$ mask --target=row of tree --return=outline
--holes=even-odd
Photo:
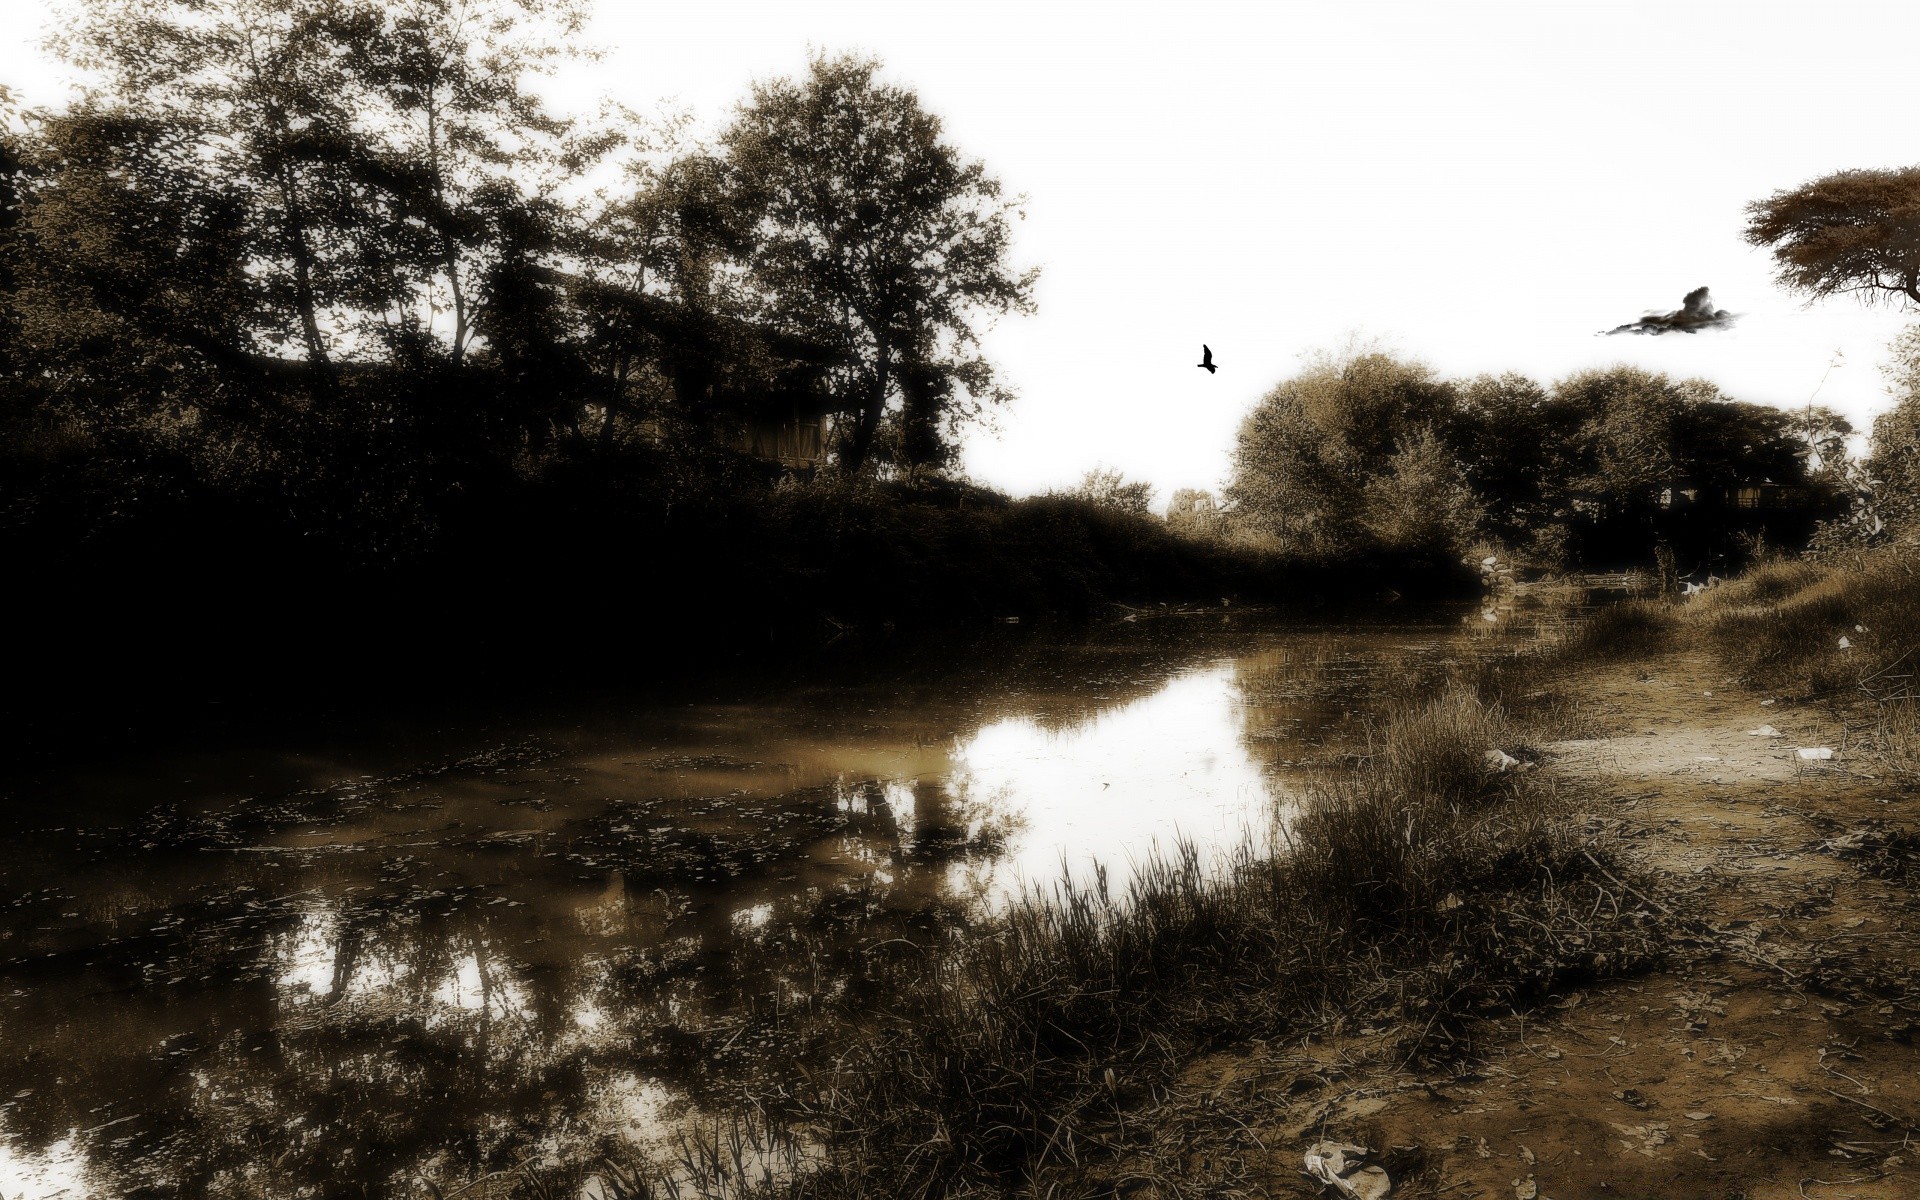
[[[1033,274],[1010,266],[1010,233],[1019,209],[980,164],[957,153],[911,91],[882,81],[872,59],[816,56],[804,78],[759,83],[714,144],[694,143],[682,123],[554,116],[536,89],[581,32],[577,0],[86,0],[57,42],[94,82],[62,112],[6,111],[0,146],[0,434],[7,458],[0,500],[15,524],[82,494],[104,520],[164,492],[231,499],[390,554],[405,531],[429,531],[451,508],[566,463],[702,451],[739,404],[776,394],[831,416],[836,461],[849,474],[945,462],[957,421],[1003,394],[977,344],[987,321],[1030,308]]]
[[[1711,384],[1623,367],[1579,373],[1548,387],[1515,374],[1446,381],[1423,365],[1375,351],[1322,356],[1263,397],[1240,430],[1224,505],[1194,490],[1174,494],[1167,521],[1191,533],[1251,537],[1316,555],[1382,551],[1443,555],[1491,542],[1545,564],[1647,559],[1672,540],[1687,539],[1710,554],[1731,552],[1733,538],[1814,532],[1830,540],[1871,540],[1902,535],[1920,522],[1920,326],[1896,341],[1887,374],[1894,406],[1876,420],[1866,455],[1850,455],[1851,423],[1827,408],[1782,409],[1731,400]],[[1920,309],[1920,168],[1839,171],[1749,205],[1745,239],[1772,252],[1782,286],[1815,299],[1846,294]],[[1773,508],[1772,516],[1729,520],[1728,498]],[[1119,496],[1121,481],[1090,478],[1082,493]]]
[[[1558,564],[1644,558],[1683,527],[1697,528],[1741,488],[1765,488],[1767,497],[1801,512],[1831,511],[1845,482],[1837,473],[1850,425],[1825,408],[1790,411],[1725,399],[1711,384],[1622,367],[1579,373],[1547,387],[1515,373],[1453,382],[1424,366],[1380,352],[1323,357],[1264,396],[1240,431],[1227,500],[1239,526],[1312,553],[1368,549],[1462,553],[1479,541],[1496,542],[1537,561]]]

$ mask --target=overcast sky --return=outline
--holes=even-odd
[[[1744,204],[1837,168],[1906,166],[1920,159],[1914,128],[1912,49],[1920,43],[1920,5],[1897,3],[1460,3],[1443,1],[1177,4],[686,0],[600,0],[590,37],[609,52],[602,63],[573,67],[554,94],[584,104],[605,93],[639,109],[670,99],[720,123],[752,79],[804,71],[808,48],[873,51],[945,121],[950,138],[1030,200],[1016,246],[1019,262],[1043,267],[1037,316],[1006,320],[987,344],[1020,398],[967,442],[966,465],[977,478],[1020,494],[1070,483],[1099,463],[1160,486],[1219,486],[1239,419],[1310,350],[1374,335],[1452,375],[1517,368],[1544,380],[1617,361],[1714,380],[1735,397],[1791,407],[1817,397],[1863,423],[1888,403],[1877,367],[1905,316],[1840,299],[1808,307],[1773,284],[1767,256],[1741,242]],[[34,104],[60,100],[63,74],[36,45],[53,0],[10,0],[0,77]],[[1652,338],[1595,336],[1704,285],[1741,320],[1730,332]],[[1202,341],[1213,346],[1220,373],[1196,370]]]

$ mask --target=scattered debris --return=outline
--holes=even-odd
[[[1747,732],[1748,736],[1770,737],[1769,738],[1782,736],[1779,731],[1769,724],[1764,724]]]
[[[1834,752],[1831,748],[1823,747],[1815,748],[1799,748],[1796,752],[1799,759],[1810,761],[1820,761],[1831,760],[1834,756]]]
[[[1392,1182],[1383,1168],[1365,1163],[1369,1150],[1363,1146],[1323,1141],[1315,1144],[1304,1153],[1304,1170],[1308,1176],[1334,1189],[1339,1195],[1356,1200],[1383,1200],[1391,1194]]]
[[[1519,773],[1530,769],[1532,764],[1512,756],[1497,748],[1489,748],[1485,753],[1485,760],[1489,769],[1496,773]]]

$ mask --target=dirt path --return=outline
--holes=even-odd
[[[1300,1174],[1301,1151],[1322,1136],[1368,1144],[1395,1178],[1394,1196],[1721,1199],[1920,1197],[1920,1054],[1913,1037],[1920,1001],[1920,882],[1885,831],[1908,827],[1919,800],[1840,748],[1838,723],[1814,709],[1787,707],[1729,685],[1705,654],[1687,652],[1596,671],[1583,689],[1612,738],[1547,746],[1562,773],[1597,790],[1600,810],[1659,879],[1675,912],[1700,917],[1699,934],[1669,972],[1595,987],[1497,1027],[1464,1074],[1416,1079],[1384,1058],[1387,1035],[1324,1040],[1220,1057],[1197,1065],[1188,1077],[1201,1117],[1164,1137],[1190,1139],[1188,1164],[1197,1188],[1283,1196],[1323,1195]],[[1797,748],[1839,747],[1834,761],[1803,763]],[[1771,724],[1778,738],[1747,732]]]

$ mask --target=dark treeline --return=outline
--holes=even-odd
[[[556,117],[538,87],[577,52],[584,10],[564,0],[83,0],[56,41],[91,83],[62,111],[23,111],[0,100],[0,554],[25,605],[28,650],[5,704],[14,718],[105,695],[175,699],[312,686],[317,667],[334,679],[568,671],[624,676],[722,655],[747,659],[865,631],[1093,611],[1112,600],[1330,597],[1441,584],[1487,551],[1549,568],[1652,561],[1713,569],[1767,541],[1792,543],[1846,507],[1845,424],[1821,409],[1793,415],[1721,398],[1710,385],[1617,369],[1541,386],[1513,375],[1458,383],[1378,353],[1323,360],[1267,395],[1243,430],[1227,496],[1176,493],[1164,523],[1147,512],[1150,489],[1098,471],[1078,492],[1014,502],[958,476],[957,432],[1007,395],[978,340],[996,318],[1031,311],[1035,273],[1012,261],[1020,201],[943,138],[939,121],[867,58],[817,55],[801,78],[759,82],[710,141],[689,135],[690,118]]]
[[[866,58],[817,56],[803,77],[758,83],[711,143],[687,136],[688,119],[556,118],[535,86],[571,55],[583,12],[568,0],[88,0],[57,40],[93,83],[63,111],[6,110],[0,152],[0,555],[26,604],[29,651],[5,703],[16,727],[68,706],[143,696],[169,706],[337,683],[377,694],[376,679],[571,669],[620,675],[904,626],[1091,611],[1107,601],[1308,593],[1373,586],[1394,566],[1293,565],[1169,532],[1160,522],[1067,495],[1016,502],[956,478],[955,431],[1005,394],[977,341],[994,318],[1030,310],[1034,273],[1010,262],[1018,201],[942,138],[940,123]]]

